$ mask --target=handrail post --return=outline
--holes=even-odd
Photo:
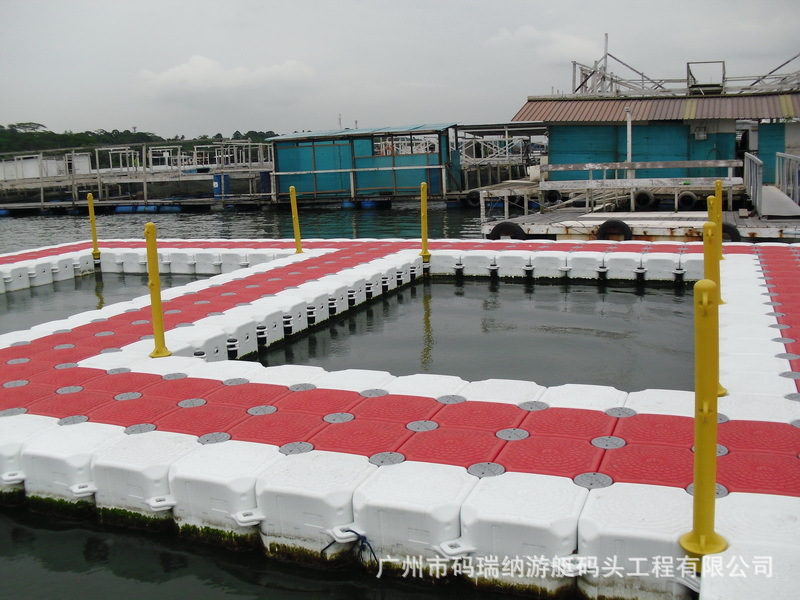
[[[423,182],[420,187],[421,211],[421,250],[420,255],[422,258],[424,270],[428,271],[431,254],[428,248],[428,221],[427,198],[427,183]]]
[[[153,328],[155,347],[149,356],[153,358],[170,356],[172,353],[166,348],[160,288],[160,278],[156,240],[157,229],[154,223],[150,222],[145,225],[144,233],[146,242],[147,252],[148,285],[151,297],[151,317]]]
[[[296,249],[296,254],[302,253],[301,237],[298,211],[295,186],[290,186],[289,190],[290,194],[291,211],[292,217]]]
[[[701,571],[703,556],[724,551],[727,547],[727,541],[714,530],[715,519],[717,440],[717,392],[719,373],[719,322],[716,283],[705,278],[694,285],[695,373],[695,429],[694,452],[693,529],[680,537],[680,545],[692,559],[696,573]]]
[[[94,209],[93,194],[88,192],[87,197],[87,201],[93,247],[92,254],[96,268],[99,267],[100,261],[100,252],[98,247],[95,214]]]
[[[716,257],[716,243],[713,238],[716,234],[715,223],[706,222],[703,229],[704,233],[703,237],[704,241],[704,279],[714,282],[717,295],[715,299],[717,306],[724,304],[724,302],[719,295],[721,292],[721,280],[720,265],[719,261]],[[717,395],[721,397],[727,395],[727,389],[718,383]],[[718,359],[717,361],[717,371],[718,369]]]

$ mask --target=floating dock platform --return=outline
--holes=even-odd
[[[796,597],[796,574],[800,559],[800,285],[800,247],[787,244],[725,244],[720,315],[720,380],[729,393],[719,399],[717,531],[729,542],[726,551],[705,557],[702,577],[695,576],[678,542],[692,527],[694,393],[663,389],[628,392],[611,387],[568,384],[546,388],[531,381],[494,380],[470,381],[443,375],[394,376],[388,371],[348,370],[333,372],[310,366],[265,367],[239,358],[423,276],[418,240],[308,240],[298,255],[291,240],[163,240],[158,245],[161,272],[211,276],[162,293],[168,357],[154,358],[149,295],[0,336],[0,499],[90,509],[103,521],[177,528],[181,534],[235,546],[258,544],[269,555],[323,563],[357,555],[376,574],[426,578],[461,577],[482,586],[550,595],[627,598],[775,599]],[[701,243],[432,240],[430,274],[568,281],[692,282],[703,276]],[[0,256],[3,293],[90,273],[94,268],[89,241]],[[110,240],[100,243],[104,272],[144,273],[147,268],[143,241]]]

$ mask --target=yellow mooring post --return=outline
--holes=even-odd
[[[725,303],[719,296],[721,292],[720,282],[721,280],[720,265],[717,255],[717,244],[715,238],[718,233],[714,223],[706,222],[703,228],[704,250],[704,278],[715,283],[715,291],[717,295],[716,301],[717,307]],[[727,389],[718,383],[717,395],[720,397],[727,395]],[[717,360],[717,371],[718,369],[718,358]]]
[[[727,547],[727,541],[714,531],[715,515],[717,443],[717,392],[719,372],[719,322],[716,285],[712,280],[704,279],[694,285],[695,370],[695,423],[694,456],[693,521],[693,530],[680,537],[680,545],[694,561],[695,570],[700,573],[703,556],[724,551]]]
[[[95,215],[94,211],[93,194],[88,192],[87,199],[88,209],[90,224],[93,247],[92,254],[96,266],[100,261],[100,252],[98,247]]]
[[[150,290],[151,300],[151,310],[155,347],[149,356],[153,358],[170,356],[172,354],[166,347],[163,320],[160,286],[160,279],[156,239],[157,230],[154,223],[150,222],[145,225],[144,233],[147,249],[148,286]]]
[[[300,228],[295,186],[290,186],[289,190],[294,233],[296,248],[296,253],[302,253],[301,238]]]
[[[426,269],[430,261],[431,254],[428,248],[428,221],[427,198],[427,183],[423,182],[420,187],[421,209],[421,240],[422,248],[420,253],[423,263],[423,269]]]
[[[723,195],[722,180],[716,180],[715,185],[715,193],[716,201],[715,203],[716,213],[714,221],[717,225],[719,234],[719,259],[724,260],[722,245],[724,237],[723,232]]]

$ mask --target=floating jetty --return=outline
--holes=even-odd
[[[389,371],[348,370],[333,372],[310,366],[267,367],[241,358],[426,275],[549,281],[693,282],[703,277],[702,244],[690,242],[432,240],[428,273],[424,273],[418,240],[308,240],[299,254],[292,240],[164,240],[158,243],[160,272],[210,276],[162,293],[168,357],[150,358],[154,346],[150,295],[0,336],[0,499],[54,510],[89,510],[103,522],[176,529],[181,534],[236,547],[259,545],[267,555],[326,564],[358,557],[375,574],[426,578],[460,577],[482,586],[561,597],[668,598],[735,599],[796,597],[796,571],[800,561],[800,340],[800,247],[787,244],[725,243],[720,314],[720,382],[729,392],[719,399],[716,528],[729,545],[722,553],[705,555],[701,577],[695,576],[678,539],[692,528],[694,393],[662,389],[627,392],[610,387],[568,384],[546,388],[531,381],[469,381],[446,375],[393,376]],[[1,292],[9,292],[93,272],[92,243],[80,242],[0,256]],[[142,241],[109,239],[100,243],[102,272],[145,273],[148,267]]]

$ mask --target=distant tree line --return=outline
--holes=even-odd
[[[34,152],[70,148],[89,148],[101,146],[168,142],[170,141],[185,142],[185,136],[179,135],[166,139],[149,132],[127,130],[122,131],[116,130],[108,131],[101,129],[76,133],[69,131],[60,134],[49,131],[44,124],[30,122],[0,125],[0,153],[15,152]],[[276,135],[272,130],[266,132],[251,130],[243,134],[238,130],[228,139],[258,142]],[[195,139],[213,141],[226,139],[220,132],[212,136],[202,135]]]

